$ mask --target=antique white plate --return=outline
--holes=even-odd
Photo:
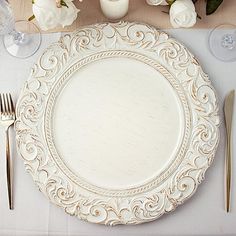
[[[18,150],[24,160],[25,165],[39,188],[52,202],[61,207],[68,213],[86,221],[110,225],[119,224],[136,224],[153,220],[159,217],[164,213],[172,211],[194,193],[199,183],[203,180],[205,172],[212,162],[219,139],[219,121],[216,95],[207,76],[202,70],[197,60],[186,48],[165,33],[145,24],[121,22],[113,24],[109,23],[98,24],[82,28],[73,33],[63,36],[58,43],[51,45],[43,54],[33,68],[32,72],[21,93],[18,103],[16,128]]]

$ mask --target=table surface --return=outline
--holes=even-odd
[[[236,235],[235,221],[236,217],[236,159],[233,163],[234,171],[233,177],[232,200],[232,212],[227,214],[224,209],[224,190],[223,186],[224,166],[224,153],[225,131],[223,122],[221,128],[221,139],[215,160],[209,169],[206,174],[206,178],[192,198],[173,212],[153,222],[135,226],[120,226],[110,227],[88,223],[79,220],[66,214],[60,209],[53,205],[38,191],[33,182],[30,175],[26,173],[23,162],[16,152],[14,142],[12,139],[12,150],[14,161],[14,193],[15,211],[8,211],[5,165],[3,130],[0,133],[0,146],[1,150],[0,155],[0,235],[77,235],[119,235],[123,234],[128,235],[218,235],[227,234]],[[221,120],[223,121],[222,112],[222,102],[226,94],[232,89],[236,89],[236,62],[226,63],[219,61],[212,56],[209,51],[207,45],[208,30],[168,30],[169,33],[187,46],[196,56],[202,65],[204,71],[208,73],[213,84],[218,94],[220,105],[220,112]],[[7,54],[4,49],[0,42],[0,92],[11,92],[16,100],[19,94],[21,88],[28,76],[32,65],[49,44],[58,40],[60,33],[44,34],[42,44],[39,51],[33,56],[24,60],[14,58]],[[236,134],[236,127],[234,121],[234,134]],[[12,129],[12,137],[15,135]],[[234,153],[236,152],[234,145]]]

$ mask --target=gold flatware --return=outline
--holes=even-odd
[[[9,207],[12,211],[13,207],[13,193],[12,188],[13,172],[11,162],[10,150],[9,135],[9,127],[13,125],[15,120],[15,111],[13,101],[10,93],[7,94],[0,94],[0,114],[1,112],[0,124],[5,127],[6,143],[6,165],[7,179],[8,197],[9,203]]]
[[[225,178],[226,198],[226,211],[229,212],[230,210],[230,205],[231,189],[231,185],[232,165],[232,126],[233,110],[234,102],[235,90],[232,90],[227,96],[225,99],[224,106],[224,112],[226,128],[226,142],[225,171]]]

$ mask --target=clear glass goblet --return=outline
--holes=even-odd
[[[20,58],[26,58],[32,55],[37,51],[40,46],[41,42],[41,34],[37,26],[31,22],[27,21],[19,21],[15,22],[13,12],[7,0],[0,0],[0,33],[3,37],[3,43],[8,53],[15,57]]]
[[[218,26],[210,32],[210,34],[208,40],[209,47],[212,54],[218,59],[227,62],[231,62],[236,60],[236,25],[224,24]]]

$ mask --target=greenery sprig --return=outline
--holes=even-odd
[[[206,14],[209,15],[215,12],[219,6],[220,6],[223,1],[224,0],[207,0],[206,7]]]

